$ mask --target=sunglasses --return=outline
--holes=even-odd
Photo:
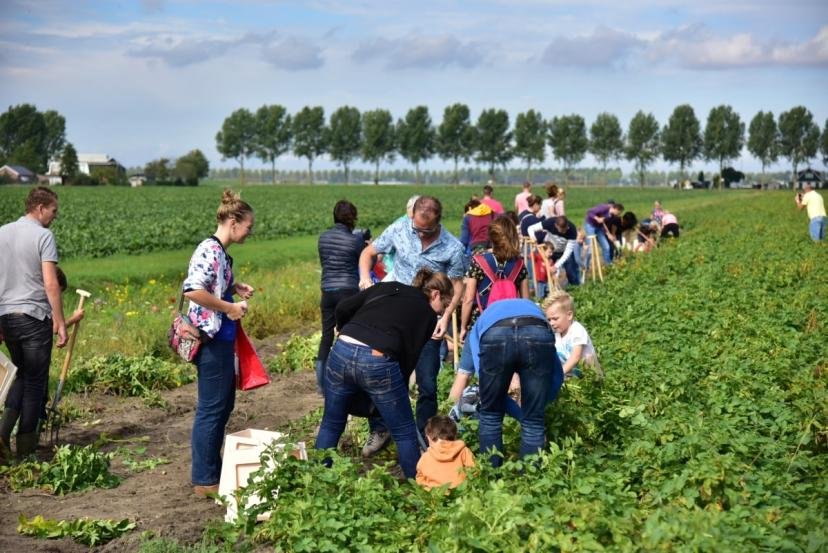
[[[416,226],[412,223],[412,230],[420,236],[430,236],[436,233],[441,229],[439,224],[431,228],[427,229],[423,229]]]

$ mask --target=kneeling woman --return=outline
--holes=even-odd
[[[316,443],[316,449],[335,448],[345,428],[348,414],[357,412],[364,396],[368,396],[387,425],[397,446],[400,464],[406,477],[414,478],[420,453],[408,391],[407,382],[416,365],[423,347],[430,338],[436,325],[436,314],[442,314],[451,299],[453,291],[451,282],[445,274],[421,268],[410,286],[394,282],[380,283],[342,301],[336,307],[336,319],[339,336],[330,353],[325,369],[325,398],[324,413]]]

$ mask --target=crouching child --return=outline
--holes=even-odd
[[[597,378],[603,378],[603,373],[594,347],[590,337],[583,325],[574,319],[575,309],[573,299],[567,292],[556,292],[549,296],[544,302],[543,306],[547,319],[555,334],[555,348],[561,364],[565,378],[582,376],[580,367],[595,369]]]
[[[447,484],[451,488],[455,488],[466,479],[465,469],[475,466],[474,455],[465,444],[463,440],[457,440],[457,427],[454,421],[447,416],[435,415],[428,420],[425,431],[430,445],[417,464],[416,482],[427,490]]]

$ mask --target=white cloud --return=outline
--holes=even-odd
[[[472,68],[484,63],[486,58],[482,43],[471,41],[463,42],[452,36],[425,37],[412,35],[407,37],[395,39],[380,38],[361,43],[353,53],[352,60],[363,63],[375,60],[385,60],[387,69],[432,68],[445,68],[451,66],[466,68]]]
[[[543,63],[549,65],[599,67],[612,66],[624,61],[631,54],[647,43],[631,34],[618,31],[605,27],[597,27],[591,36],[567,37],[556,37],[545,49],[541,57]]]
[[[266,61],[278,68],[290,71],[295,71],[320,68],[324,62],[321,55],[321,49],[316,45],[305,39],[294,37],[289,37],[262,45],[262,53]]]

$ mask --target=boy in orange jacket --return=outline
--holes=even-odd
[[[430,444],[428,449],[422,456],[417,465],[416,482],[427,490],[447,484],[450,488],[454,488],[464,481],[466,477],[464,468],[475,466],[474,456],[462,440],[457,440],[457,427],[454,421],[447,416],[437,415],[430,418],[424,430]]]

